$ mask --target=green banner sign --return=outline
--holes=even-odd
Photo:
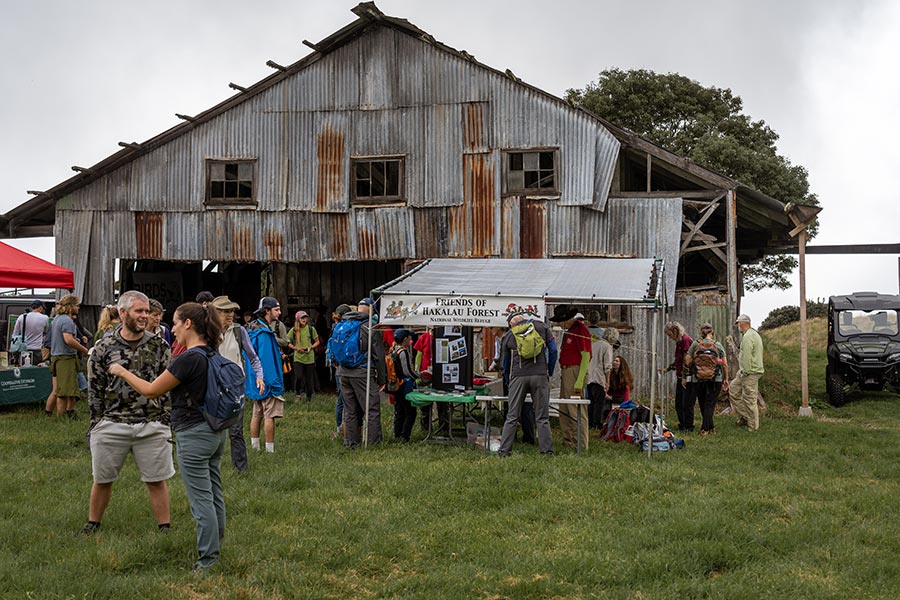
[[[52,390],[52,382],[49,368],[44,367],[12,367],[0,369],[0,405],[39,402],[44,402]]]

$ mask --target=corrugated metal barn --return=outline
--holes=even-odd
[[[76,291],[88,308],[108,304],[119,290],[140,286],[172,306],[204,289],[232,295],[243,307],[254,307],[261,293],[271,293],[292,309],[352,301],[403,272],[413,261],[431,257],[535,257],[578,256],[664,258],[673,316],[692,328],[703,318],[729,332],[740,294],[740,266],[793,244],[781,204],[730,179],[689,162],[556,97],[443,44],[407,21],[384,15],[370,2],[352,9],[358,19],[312,47],[312,53],[288,67],[270,63],[273,73],[218,105],[141,144],[121,144],[124,149],[0,217],[1,237],[55,235],[58,263],[76,273]],[[610,306],[604,317],[625,331],[626,354],[640,375],[649,369],[647,316]]]

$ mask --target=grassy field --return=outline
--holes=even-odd
[[[332,439],[333,397],[316,395],[312,403],[290,403],[277,432],[277,454],[251,453],[251,471],[239,477],[228,463],[224,470],[229,523],[220,566],[206,578],[196,579],[189,570],[194,558],[194,529],[180,477],[170,480],[174,530],[168,535],[157,534],[144,487],[130,463],[117,484],[99,536],[76,538],[86,519],[91,461],[84,440],[85,423],[43,417],[37,406],[0,409],[0,598],[259,598],[723,598],[900,598],[900,529],[896,508],[900,487],[900,398],[891,395],[855,396],[843,409],[828,408],[816,383],[815,419],[796,419],[796,383],[791,389],[790,333],[767,334],[770,412],[755,435],[735,428],[732,418],[719,417],[716,436],[688,435],[685,450],[647,457],[629,446],[595,442],[582,457],[558,449],[555,457],[543,458],[532,447],[520,447],[505,461],[470,448],[388,442],[368,451],[348,452]]]

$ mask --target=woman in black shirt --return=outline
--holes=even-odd
[[[203,402],[206,393],[208,361],[206,352],[215,352],[220,340],[221,326],[217,312],[196,303],[191,302],[180,305],[175,311],[172,332],[178,342],[189,350],[173,359],[167,369],[152,382],[147,382],[117,364],[110,368],[110,374],[121,377],[139,393],[151,399],[171,392],[172,428],[176,434],[177,460],[197,529],[198,558],[193,570],[204,572],[219,559],[221,541],[224,536],[226,518],[220,466],[228,431],[213,432],[198,408]]]

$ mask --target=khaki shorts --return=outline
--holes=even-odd
[[[94,483],[104,484],[116,481],[130,451],[144,482],[157,482],[166,480],[175,474],[173,459],[173,446],[169,442],[171,435],[170,427],[155,421],[135,424],[119,423],[102,419],[90,432],[90,442]]]
[[[64,356],[53,356],[51,359],[51,375],[57,378],[57,392],[58,396],[67,397],[76,397],[81,395],[78,384],[77,378],[77,374],[79,370],[79,362],[76,355]]]
[[[280,397],[269,397],[268,399],[253,402],[252,417],[256,418],[261,417],[274,419],[283,417],[284,413],[284,399]]]

